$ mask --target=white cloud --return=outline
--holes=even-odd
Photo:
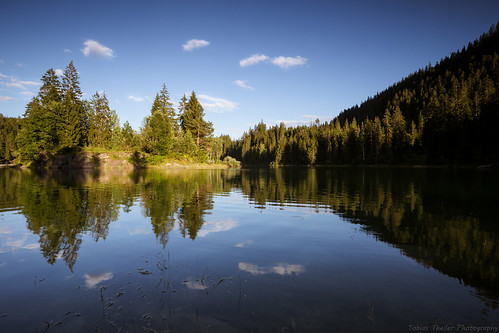
[[[203,107],[209,111],[217,113],[231,112],[232,111],[238,109],[238,103],[232,102],[222,98],[213,97],[206,95],[197,95]]]
[[[205,287],[199,280],[191,281],[190,280],[185,282],[184,283],[188,289],[195,290],[202,290],[207,289],[206,285]]]
[[[299,66],[303,65],[307,63],[307,59],[299,56],[292,58],[294,57],[288,57],[280,56],[275,58],[274,58],[270,61],[274,64],[284,69],[286,69],[293,66]]]
[[[1,83],[7,87],[11,88],[15,88],[26,89],[25,87],[18,82],[12,81],[10,82],[3,82]]]
[[[5,102],[14,100],[15,99],[9,96],[0,96],[0,102]]]
[[[27,90],[23,91],[19,94],[21,94],[27,96],[32,96],[36,95],[32,92]]]
[[[0,234],[9,234],[13,233],[13,229],[9,226],[0,226]]]
[[[234,247],[242,248],[246,246],[246,245],[250,245],[253,244],[253,240],[249,240],[242,242],[234,245]]]
[[[55,69],[55,74],[59,76],[62,76],[63,74],[63,70],[61,69]]]
[[[146,235],[152,233],[143,226],[137,226],[134,230],[129,232],[130,237],[131,236],[140,235]]]
[[[8,76],[1,73],[0,74],[0,78],[7,78]]]
[[[244,262],[240,262],[238,265],[238,267],[239,269],[250,273],[253,275],[262,275],[267,273],[265,268],[264,267],[260,267],[254,264]]]
[[[64,48],[64,53],[72,53],[72,51],[71,50],[66,48],[65,50]]]
[[[228,219],[224,221],[209,221],[204,223],[202,228],[197,234],[198,237],[204,237],[210,233],[218,232],[227,231],[234,228],[238,226],[238,223],[230,219]]]
[[[110,59],[114,57],[114,51],[111,49],[105,46],[94,40],[89,39],[84,42],[85,47],[82,51],[85,56],[93,56],[106,58],[110,58]]]
[[[186,43],[182,45],[184,51],[192,51],[192,50],[208,46],[211,43],[205,40],[191,39]]]
[[[261,54],[255,54],[249,57],[241,60],[240,61],[239,63],[241,67],[245,67],[257,64],[261,62],[265,62],[269,60],[270,59],[268,56]]]
[[[13,239],[12,237],[3,237],[0,242],[0,243],[3,248],[0,248],[0,253],[6,253],[14,251],[20,249],[34,250],[39,248],[39,243],[32,243],[26,244],[31,235],[31,234],[27,233],[19,235],[15,235],[14,237],[21,236],[17,239]],[[3,229],[0,235],[7,235],[12,232],[8,229]],[[1,96],[0,97],[0,101],[2,101]]]
[[[91,274],[86,274],[84,275],[85,283],[86,287],[90,289],[94,288],[95,287],[101,282],[112,279],[113,277],[113,273],[111,272],[104,272],[106,273],[97,274],[89,275]]]
[[[33,243],[25,245],[21,248],[31,250],[40,248],[40,247],[39,243]]]
[[[296,264],[278,263],[277,265],[272,267],[272,271],[277,274],[282,275],[288,275],[295,274],[297,275],[301,273],[305,272],[305,267],[302,265]]]
[[[332,119],[332,117],[323,116],[309,115],[302,115],[301,117],[305,119],[299,120],[267,120],[267,123],[271,124],[275,124],[279,125],[281,122],[285,124],[286,127],[294,127],[304,125],[309,125],[315,123],[315,122],[318,118],[321,124],[322,123],[333,120]]]
[[[258,64],[259,63],[270,63],[280,67],[284,69],[295,66],[301,66],[306,64],[308,60],[300,56],[294,57],[289,57],[279,56],[271,59],[271,58],[265,55],[261,54],[255,54],[247,58],[243,59],[239,61],[240,67],[245,67]]]
[[[0,82],[3,85],[10,88],[18,88],[26,91],[29,89],[25,86],[40,86],[41,84],[42,83],[31,81],[20,81],[14,78],[15,77],[10,77],[10,82]],[[1,74],[0,77],[3,78],[7,78],[8,76]]]
[[[247,80],[235,80],[233,83],[238,86],[244,88],[252,90],[254,90],[254,88],[253,87],[246,84]]]
[[[142,102],[146,100],[147,99],[149,99],[148,96],[142,97],[138,97],[131,95],[127,97],[129,98],[127,99],[137,102]]]
[[[297,264],[278,263],[274,266],[264,267],[249,263],[243,262],[239,262],[238,266],[240,270],[248,272],[253,275],[260,275],[274,273],[280,275],[290,275],[295,274],[297,275],[305,272],[305,266]]]
[[[27,238],[27,237],[25,234],[24,237],[22,239],[14,240],[9,240],[6,244],[6,246],[14,248],[22,248]]]
[[[22,85],[34,86],[38,86],[42,84],[40,82],[28,81],[14,81],[17,82]]]

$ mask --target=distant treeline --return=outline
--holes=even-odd
[[[225,152],[246,164],[316,164],[385,163],[476,164],[499,163],[499,112],[499,29],[494,26],[477,40],[433,66],[429,65],[362,103],[340,113],[333,121],[320,124],[318,120],[313,125],[287,128],[282,124],[268,128],[263,122],[245,133],[241,139],[226,144]]]
[[[45,153],[87,147],[131,151],[141,151],[154,156],[165,156],[192,159],[203,162],[219,160],[222,154],[222,146],[219,139],[213,137],[213,124],[204,120],[204,110],[193,91],[189,99],[184,95],[180,102],[177,113],[169,97],[166,85],[157,93],[151,108],[151,114],[144,119],[140,132],[134,131],[127,121],[121,126],[115,111],[110,109],[106,94],[97,92],[88,100],[82,100],[78,74],[71,60],[60,80],[53,69],[49,69],[41,78],[42,84],[38,94],[29,102],[22,118],[8,118],[0,114],[0,163],[16,160],[25,163],[35,161]]]

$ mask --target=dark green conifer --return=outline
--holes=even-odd
[[[108,100],[105,93],[100,94],[97,91],[92,97],[89,104],[89,115],[88,142],[91,146],[108,148],[112,145],[113,131],[118,127],[119,129],[119,121],[115,111],[110,109]]]
[[[185,104],[185,108],[184,112],[180,115],[181,129],[185,132],[189,131],[195,140],[198,147],[207,148],[208,144],[208,140],[211,136],[213,132],[213,123],[205,121],[204,116],[204,110],[197,98],[194,91],[193,91],[188,102]]]
[[[72,148],[80,146],[84,143],[86,134],[85,131],[86,126],[85,121],[85,111],[81,98],[82,94],[79,85],[79,75],[71,60],[64,72],[62,85],[64,114],[65,127],[61,142],[63,146]]]

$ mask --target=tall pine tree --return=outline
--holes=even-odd
[[[164,83],[162,89],[156,96],[151,109],[151,115],[144,119],[144,124],[142,133],[143,139],[143,146],[146,151],[158,155],[168,155],[173,149],[175,142],[175,136],[178,126],[176,120],[175,111],[169,97],[165,84]]]
[[[22,122],[22,127],[17,138],[18,149],[22,160],[33,160],[40,152],[52,150],[58,148],[64,130],[62,96],[61,84],[53,69],[49,69],[42,77],[41,81],[43,82],[38,94],[28,104]]]
[[[181,127],[184,132],[190,132],[193,137],[196,141],[198,147],[208,148],[208,140],[211,136],[213,132],[213,125],[211,122],[207,122],[204,118],[204,110],[197,98],[194,91],[193,91],[188,102],[185,105],[185,109],[180,116]]]
[[[89,145],[99,147],[110,147],[114,129],[120,125],[115,112],[109,108],[109,103],[105,93],[101,94],[96,92],[90,101],[89,117],[88,140]]]
[[[63,93],[64,120],[65,124],[65,128],[62,140],[62,146],[73,148],[83,145],[86,135],[85,131],[86,127],[86,123],[85,110],[81,98],[82,94],[79,85],[79,75],[71,60],[64,72],[62,89]]]

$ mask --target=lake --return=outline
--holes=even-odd
[[[275,169],[211,170],[121,170],[41,172],[0,168],[0,332],[345,332],[468,331],[499,326],[499,176],[497,171],[475,170],[389,168],[289,168]]]

